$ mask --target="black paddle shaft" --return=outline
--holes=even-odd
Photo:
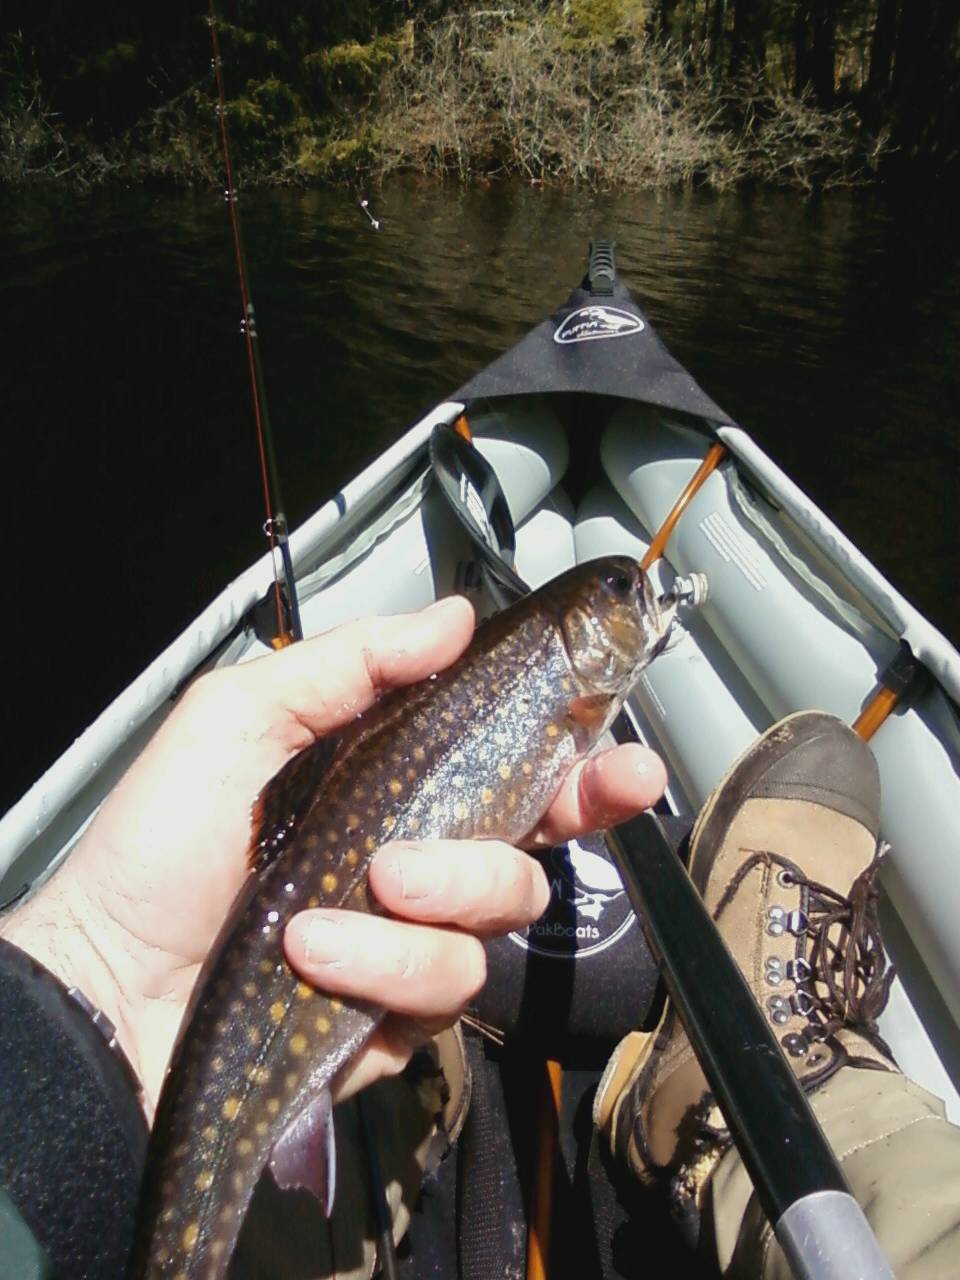
[[[774,1226],[793,1203],[812,1193],[826,1191],[850,1192],[846,1181],[802,1090],[758,1004],[671,843],[659,817],[649,812],[608,831],[607,843],[633,907],[661,964],[665,983],[725,1117],[767,1217]]]

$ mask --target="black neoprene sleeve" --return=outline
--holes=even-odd
[[[48,971],[19,949],[0,939],[0,1183],[46,1253],[58,1280],[116,1280],[124,1275],[147,1140],[146,1122],[128,1075],[87,1014]]]

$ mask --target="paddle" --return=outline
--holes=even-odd
[[[849,1187],[803,1091],[716,926],[655,815],[647,813],[607,832],[607,844],[636,914],[662,964],[663,976],[765,1211],[798,1280],[893,1280],[893,1273]],[[473,446],[450,426],[436,427],[431,442],[431,456],[440,486],[461,524],[470,534],[486,579],[513,598],[527,590],[514,568],[515,537],[505,498],[494,471]],[[539,1213],[538,1236],[532,1239],[535,1273],[540,1276],[547,1243],[539,1231],[548,1228],[548,1211]],[[613,730],[619,742],[636,738],[630,722],[621,714]]]

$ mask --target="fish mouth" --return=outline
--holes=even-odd
[[[668,592],[658,596],[655,592],[648,575],[644,575],[643,587],[646,616],[651,620],[652,642],[645,665],[663,652],[669,640],[677,614],[678,602],[676,596]]]

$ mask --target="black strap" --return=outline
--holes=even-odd
[[[458,1223],[460,1280],[503,1280],[504,1276],[522,1275],[525,1267],[527,1226],[518,1172],[510,1134],[502,1082],[497,1064],[487,1059],[483,1043],[473,1036],[465,1038],[472,1075],[471,1109],[460,1139],[458,1157],[459,1183]]]

